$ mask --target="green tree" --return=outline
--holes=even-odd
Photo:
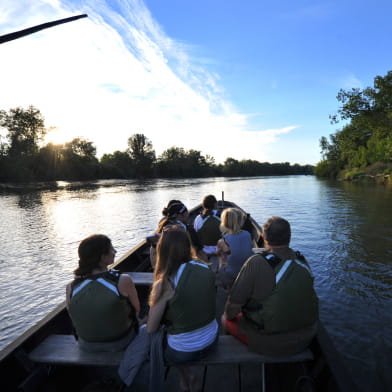
[[[159,176],[166,177],[184,177],[184,164],[186,157],[186,153],[184,149],[176,146],[172,146],[164,151],[158,158],[157,167],[157,171]]]
[[[323,160],[327,160],[328,164],[318,165],[317,173],[331,171],[328,175],[337,174],[340,170],[358,167],[364,168],[377,162],[391,162],[392,154],[390,141],[392,132],[392,71],[389,71],[386,76],[375,76],[374,81],[374,86],[363,89],[354,88],[347,91],[341,89],[336,97],[341,105],[336,115],[330,116],[332,123],[337,123],[342,120],[349,121],[343,128],[330,136],[329,140],[323,136],[320,140]]]
[[[223,175],[228,176],[236,176],[240,175],[240,165],[239,161],[231,157],[228,157],[224,162],[222,170],[223,171]]]
[[[39,148],[38,144],[46,134],[46,130],[43,117],[39,110],[32,106],[30,106],[26,109],[19,107],[11,109],[8,111],[0,110],[0,127],[6,130],[6,143],[1,142],[1,151],[2,157],[1,161],[2,175],[2,180],[23,181],[31,181],[36,178],[37,164],[37,156]]]
[[[105,178],[132,178],[136,176],[136,172],[133,161],[127,152],[116,151],[111,154],[104,154],[100,161],[102,169],[102,173]]]
[[[52,143],[48,143],[48,144],[40,149],[37,156],[36,165],[36,178],[40,180],[56,180],[58,176],[58,166],[61,161],[62,155],[61,156],[64,146],[62,145]]]
[[[137,176],[140,177],[150,176],[152,173],[153,164],[155,163],[156,156],[151,141],[143,134],[133,134],[128,140],[128,152],[130,156],[133,160],[136,168]]]
[[[99,178],[100,172],[100,167],[99,162],[95,155],[96,153],[96,149],[92,142],[82,138],[74,138],[71,142],[65,143],[60,153],[60,162],[58,162],[58,174],[62,179],[85,180]]]
[[[7,137],[9,142],[8,154],[12,156],[33,155],[37,152],[39,147],[38,144],[43,138],[47,131],[44,122],[44,118],[39,110],[32,106],[30,106],[26,109],[19,107],[11,109],[7,112],[3,110],[0,113],[0,126],[4,128],[8,131]]]

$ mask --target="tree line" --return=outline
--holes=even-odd
[[[358,174],[376,172],[392,173],[392,70],[383,77],[378,75],[374,79],[374,86],[363,89],[356,88],[346,91],[342,89],[338,92],[337,99],[341,105],[336,114],[330,116],[331,123],[346,122],[343,128],[328,136],[330,138],[322,137],[320,141],[322,159],[315,168],[315,174],[324,177],[337,177],[346,171],[346,175],[350,173]]]
[[[23,182],[31,181],[76,180],[150,178],[187,178],[221,176],[257,176],[268,175],[313,174],[313,167],[309,165],[303,165],[286,163],[262,163],[255,160],[238,160],[228,157],[223,164],[216,164],[214,158],[208,155],[204,156],[200,151],[173,146],[164,151],[160,156],[156,156],[152,143],[143,133],[134,134],[128,138],[128,144],[126,149],[103,155],[99,160],[96,156],[96,148],[92,142],[83,138],[76,138],[69,142],[62,144],[49,143],[43,146],[41,145],[45,135],[51,130],[46,128],[44,118],[39,109],[29,105],[28,109],[17,107],[8,111],[0,110],[0,127],[6,134],[0,137],[0,182],[17,181]]]

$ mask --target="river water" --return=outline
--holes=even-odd
[[[286,176],[278,177],[194,179],[190,180],[102,181],[87,184],[58,182],[56,187],[47,189],[23,188],[0,191],[0,282],[1,286],[0,309],[0,350],[64,300],[64,289],[77,265],[77,247],[81,239],[93,233],[105,233],[110,237],[120,256],[153,231],[168,200],[180,199],[190,208],[201,202],[203,196],[212,192],[219,199],[223,190],[226,199],[235,202],[247,211],[261,224],[270,216],[279,215],[289,220],[292,226],[292,247],[306,256],[313,270],[316,288],[320,301],[320,316],[352,375],[363,391],[392,391],[392,375],[390,371],[392,359],[392,189],[348,183],[325,182],[312,176]]]

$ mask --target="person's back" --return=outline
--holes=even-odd
[[[146,331],[150,333],[156,332],[162,323],[167,327],[167,344],[165,348],[165,359],[172,363],[181,364],[198,359],[214,347],[218,337],[218,324],[215,318],[215,278],[214,274],[207,265],[198,261],[193,257],[191,242],[188,233],[182,230],[171,230],[163,232],[157,247],[157,262],[154,274],[154,281],[149,300],[150,308]],[[182,382],[192,389],[196,380],[192,374],[192,369],[181,366],[180,369]]]
[[[275,277],[275,287],[269,297],[263,299],[257,292],[243,309],[246,318],[263,328],[264,332],[273,334],[296,330],[312,325],[317,320],[318,310],[318,301],[313,286],[313,278],[310,272],[310,269],[304,257],[298,252],[279,252],[283,259],[276,254],[267,251],[263,256],[269,265],[273,270]],[[253,308],[252,302],[262,305],[257,309]]]
[[[233,276],[237,276],[242,266],[247,259],[253,254],[252,247],[252,242],[250,234],[246,231],[240,231],[239,233],[233,234],[228,234],[224,235],[224,239],[228,244],[230,249],[230,253],[227,257],[227,272],[231,273]]]
[[[92,235],[81,242],[78,249],[79,257],[79,267],[74,271],[75,279],[67,285],[66,299],[67,307],[82,349],[89,351],[117,351],[123,349],[134,337],[138,326],[137,315],[140,310],[140,305],[136,290],[131,278],[127,275],[121,274],[116,271],[106,270],[114,261],[115,251],[109,238],[103,235]]]
[[[102,342],[115,340],[124,336],[131,328],[133,321],[129,315],[135,312],[129,301],[118,292],[118,281],[121,274],[112,271],[102,273],[93,275],[86,279],[79,278],[74,280],[71,285],[71,296],[68,307],[71,318],[73,320],[77,335],[85,341],[94,342]]]
[[[185,340],[180,334],[192,332],[195,337],[193,344],[200,345],[200,334],[197,339],[195,331],[199,328],[205,327],[215,319],[215,277],[212,271],[210,271],[207,265],[196,261],[189,261],[180,267],[172,281],[175,290],[175,294],[168,302],[163,321],[167,326],[168,340],[171,347],[180,351],[187,351],[179,347],[190,343],[190,334]]]
[[[211,255],[215,254],[217,244],[222,234],[220,228],[221,220],[219,216],[219,212],[217,208],[217,202],[216,198],[212,195],[208,195],[203,198],[202,204],[203,210],[195,219],[194,224],[194,228],[197,233],[201,243],[203,246],[203,250],[207,255]]]
[[[268,250],[260,254],[254,255],[247,260],[231,290],[225,311],[223,322],[230,333],[249,345],[252,350],[265,354],[276,355],[284,355],[297,352],[305,348],[314,336],[317,330],[318,312],[318,299],[313,286],[313,280],[308,263],[300,253],[294,251],[288,246],[290,239],[290,227],[287,221],[278,217],[272,217],[263,225],[263,234]]]
[[[253,254],[253,244],[251,236],[249,232],[241,229],[245,219],[245,215],[237,208],[229,208],[223,211],[222,216],[221,230],[223,234],[223,238],[218,241],[217,252],[220,258],[220,264],[217,277],[218,285],[226,289],[230,288],[245,261]]]

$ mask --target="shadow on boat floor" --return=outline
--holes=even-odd
[[[148,392],[148,385],[139,383],[136,383],[127,388],[123,388],[116,374],[116,369],[102,373],[102,369],[79,369],[71,371],[71,368],[56,369],[56,382],[51,385],[50,381],[41,391],[44,392],[54,391],[59,392],[67,391],[94,392]],[[226,392],[243,391],[252,392],[261,390],[261,369],[260,365],[217,365],[208,367],[206,375],[205,392],[215,392],[222,389]],[[270,368],[267,364],[266,369],[266,391],[284,392],[294,390],[295,381],[290,381],[286,372],[283,380],[276,366]],[[180,392],[179,373],[177,367],[171,367],[165,382],[165,388],[167,392]],[[203,371],[203,367],[200,367],[200,375]],[[62,380],[59,385],[59,376]]]

